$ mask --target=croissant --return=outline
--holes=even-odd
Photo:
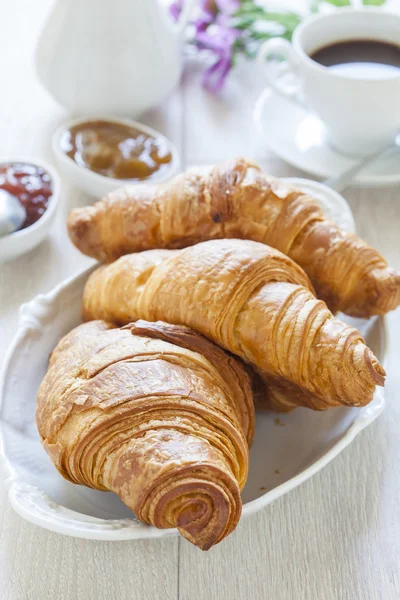
[[[376,385],[383,385],[385,372],[358,332],[334,317],[323,302],[314,297],[309,279],[299,266],[280,252],[260,243],[241,240],[212,240],[181,250],[152,250],[125,256],[106,266],[101,266],[90,275],[84,290],[83,311],[84,319],[103,319],[121,324],[141,318],[151,321],[161,320],[189,326],[257,368],[269,387],[265,405],[271,408],[286,411],[301,405],[320,410],[343,404],[358,406],[367,404],[372,398]]]
[[[355,235],[344,231],[326,219],[315,200],[284,182],[264,174],[257,166],[242,159],[219,164],[208,175],[192,169],[166,184],[157,186],[130,186],[112,193],[93,206],[76,209],[69,214],[68,227],[71,240],[83,253],[103,261],[113,260],[125,254],[155,248],[183,248],[205,240],[221,238],[234,238],[249,239],[267,244],[279,250],[297,262],[307,273],[319,298],[323,299],[333,312],[341,311],[350,315],[361,317],[384,314],[400,305],[400,273],[390,269],[380,254]]]
[[[49,369],[38,391],[36,418],[38,428],[44,447],[61,474],[70,481],[97,489],[114,491],[140,520],[161,528],[177,528],[184,537],[205,551],[218,542],[235,529],[241,513],[240,491],[246,482],[249,456],[248,447],[254,430],[254,409],[250,377],[240,362],[198,334],[185,327],[140,321],[119,330],[101,320],[80,325],[61,340],[51,356]]]

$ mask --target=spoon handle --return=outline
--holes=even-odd
[[[351,184],[355,178],[355,177],[363,168],[376,160],[387,156],[399,150],[399,146],[396,144],[391,144],[391,145],[362,159],[354,164],[353,166],[338,175],[333,176],[325,180],[323,183],[327,186],[338,192],[340,192]]]

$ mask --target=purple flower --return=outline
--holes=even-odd
[[[196,31],[195,36],[197,38],[197,34],[206,31],[208,27],[213,21],[215,17],[212,13],[208,12],[205,10],[201,10],[197,16],[193,23]]]
[[[240,0],[215,0],[215,2],[217,6],[219,11],[226,14],[231,15],[235,12],[240,8]]]
[[[170,14],[175,21],[177,21],[180,15],[180,13],[183,7],[184,1],[185,0],[176,0],[169,5],[169,10]]]
[[[237,30],[230,27],[230,21],[232,14],[240,7],[240,0],[198,0],[197,9],[193,11],[194,41],[199,50],[207,50],[216,55],[216,61],[203,72],[202,82],[204,87],[211,92],[216,92],[220,90],[232,65],[234,43],[241,33]],[[175,20],[177,20],[184,5],[184,0],[175,0],[170,6],[170,13]]]
[[[240,0],[199,0],[199,3],[203,10],[204,10],[215,15],[219,12],[222,12],[228,14],[232,14],[238,10],[240,6]]]
[[[199,32],[205,31],[210,24],[214,21],[217,12],[217,8],[214,2],[209,0],[199,0],[197,10],[193,10],[193,16],[194,18],[192,22],[195,28],[195,35]],[[177,21],[184,6],[185,0],[174,0],[169,6],[169,11],[173,19]]]
[[[213,93],[219,92],[222,88],[224,84],[226,78],[232,66],[232,58],[228,56],[223,56],[204,71],[202,78],[202,84],[205,89],[210,92]]]
[[[203,85],[208,91],[215,92],[219,91],[222,87],[225,81],[227,75],[232,65],[234,43],[240,34],[238,30],[230,28],[225,25],[217,24],[212,32],[207,31],[202,33],[198,33],[196,40],[200,49],[206,49],[214,53],[217,58],[216,62],[206,69],[203,75],[202,81]]]
[[[195,27],[195,38],[197,35],[197,33],[206,31],[209,25],[212,24],[216,17],[217,9],[215,2],[212,0],[199,0],[197,10],[194,14],[194,19],[193,23]]]

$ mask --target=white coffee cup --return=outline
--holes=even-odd
[[[296,28],[291,43],[278,37],[267,41],[260,47],[257,61],[264,67],[267,80],[275,92],[294,101],[317,115],[325,125],[328,141],[338,150],[351,155],[366,155],[379,150],[390,144],[400,129],[400,73],[393,72],[374,78],[349,76],[315,62],[310,57],[317,49],[339,42],[361,39],[400,44],[400,15],[377,8],[352,9],[344,8],[328,14],[314,16],[305,20]],[[278,55],[285,59],[277,68],[274,59]]]

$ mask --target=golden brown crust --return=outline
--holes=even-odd
[[[61,474],[72,482],[103,490],[114,490],[141,520],[162,528],[178,527],[181,534],[202,549],[207,549],[221,540],[235,528],[241,513],[240,491],[246,482],[248,467],[248,445],[254,430],[254,412],[250,377],[241,363],[185,327],[140,321],[120,329],[101,321],[95,321],[79,326],[62,339],[52,355],[49,368],[38,392],[36,419],[43,445]]]
[[[238,159],[219,164],[208,175],[193,169],[160,186],[131,186],[114,192],[93,206],[72,211],[68,220],[69,234],[75,245],[84,253],[103,261],[113,260],[125,254],[155,248],[183,248],[205,240],[225,238],[251,239],[272,246],[290,257],[304,269],[310,278],[319,297],[325,301],[333,312],[340,310],[354,316],[367,317],[388,312],[400,304],[400,273],[390,269],[380,254],[355,235],[343,231],[333,223],[325,219],[323,213],[314,199],[284,182],[266,175],[255,165],[243,159]]]
[[[279,410],[290,410],[299,405],[321,410],[342,404],[360,406],[371,401],[376,385],[383,385],[384,371],[357,331],[334,318],[323,302],[316,299],[306,275],[297,264],[279,252],[262,244],[241,240],[213,240],[182,250],[154,250],[122,257],[110,265],[101,267],[89,277],[84,291],[83,310],[85,319],[101,318],[122,324],[142,317],[149,321],[161,320],[189,326],[257,368],[268,384],[268,405]]]

